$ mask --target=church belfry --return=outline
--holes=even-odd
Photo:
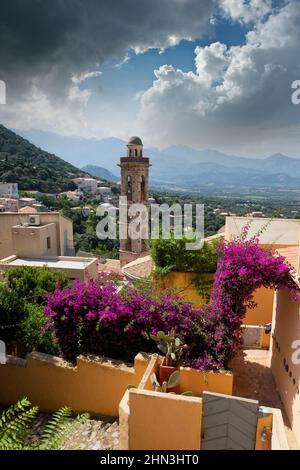
[[[135,136],[129,139],[127,146],[127,156],[120,159],[121,177],[121,196],[126,196],[127,200],[127,214],[131,204],[143,204],[148,207],[149,192],[148,188],[149,172],[150,163],[148,158],[144,157],[143,152],[143,143],[139,137]],[[131,239],[128,233],[128,227],[130,220],[129,216],[127,215],[127,220],[120,223],[120,231],[123,223],[123,230],[127,235],[126,239],[120,239],[120,262],[122,266],[140,257],[148,255],[148,246],[147,241],[141,238],[135,239]],[[120,213],[123,207],[120,204]]]

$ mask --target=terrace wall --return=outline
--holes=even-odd
[[[134,365],[127,365],[119,361],[95,356],[78,356],[76,367],[60,358],[35,352],[29,354],[26,360],[10,357],[5,365],[0,365],[0,404],[9,405],[24,397],[28,398],[33,404],[39,406],[41,410],[50,411],[56,410],[63,406],[69,406],[76,412],[88,412],[93,415],[117,416],[120,402],[129,384],[138,385],[147,367],[149,356],[144,354],[138,354],[135,358]]]
[[[300,348],[299,344],[300,338],[300,302],[292,302],[288,290],[281,290],[276,293],[274,305],[274,322],[273,329],[271,369],[280,395],[282,400],[293,431],[300,447],[300,362]]]

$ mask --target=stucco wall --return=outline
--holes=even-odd
[[[198,276],[198,273],[192,272],[170,272],[169,274],[162,276],[158,276],[156,279],[156,285],[158,290],[165,288],[171,288],[184,299],[189,302],[195,303],[197,306],[201,306],[207,303],[208,299],[199,294],[195,285],[195,282]],[[214,276],[213,274],[206,274],[205,277],[208,280],[213,280]]]
[[[63,406],[69,406],[76,412],[88,412],[95,415],[117,416],[120,402],[129,384],[138,385],[146,369],[150,356],[140,354],[136,356],[134,366],[129,366],[117,361],[94,356],[85,357],[81,356],[77,358],[76,368],[59,358],[39,353],[32,353],[27,356],[27,361],[10,357],[8,363],[0,366],[0,404],[7,405],[14,403],[22,397],[27,397],[34,405],[38,405],[43,410],[54,411]]]
[[[254,292],[253,300],[258,305],[252,309],[247,308],[246,315],[243,321],[243,324],[248,325],[264,325],[272,322],[273,308],[274,294],[274,290],[262,287],[258,289]]]
[[[194,397],[187,397],[144,390],[129,390],[129,407],[130,411],[129,420],[129,428],[134,431],[129,433],[129,449],[136,450],[196,450],[200,449],[201,435],[202,405],[202,399]]]
[[[74,247],[73,240],[73,224],[71,220],[63,216],[57,212],[46,212],[38,214],[42,225],[45,225],[53,222],[56,224],[57,250],[56,256],[63,256],[66,254],[71,254]],[[16,253],[13,245],[13,241],[11,228],[21,223],[28,222],[28,214],[24,215],[16,213],[0,213],[0,259],[3,259]],[[65,253],[65,236],[66,238],[70,249],[70,253]]]
[[[292,348],[292,342],[300,340],[300,302],[292,302],[288,290],[281,290],[276,293],[274,305],[274,322],[273,329],[272,350],[271,369],[279,392],[295,435],[300,446],[300,364],[293,364],[292,356],[296,350]],[[298,352],[298,359],[300,354]]]
[[[16,226],[11,229],[14,250],[14,254],[23,257],[39,258],[45,256],[56,256],[59,251],[58,246],[56,223],[51,223],[46,225],[37,227],[30,227]],[[47,238],[50,238],[50,248],[47,247]]]
[[[229,373],[207,372],[206,374],[189,368],[180,368],[180,392],[193,391],[194,397],[188,397],[167,393],[153,392],[150,377],[154,372],[158,376],[159,357],[153,354],[151,358],[137,389],[131,389],[125,393],[119,407],[120,443],[120,450],[159,450],[172,449],[183,450],[187,449],[199,450],[201,442],[202,400],[201,396],[204,390],[232,395],[233,375]]]

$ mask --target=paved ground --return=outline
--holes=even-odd
[[[119,446],[119,434],[118,423],[116,419],[105,417],[99,417],[95,418],[92,418],[81,424],[67,437],[61,449],[64,450],[118,450]]]
[[[81,423],[77,423],[72,429],[67,431],[63,443],[60,448],[62,450],[118,450],[119,446],[119,429],[117,419],[108,417],[99,417],[90,418]],[[52,415],[45,413],[39,413],[33,424],[33,428],[28,440],[32,444],[37,442],[40,437],[45,426]],[[69,420],[72,421],[75,419],[75,415]]]
[[[251,349],[240,352],[234,359],[232,364],[234,375],[234,386],[233,395],[239,396],[252,399],[257,399],[260,405],[272,407],[281,408],[286,429],[287,436],[290,449],[299,449],[296,442],[294,435],[290,427],[290,424],[284,410],[284,406],[276,389],[276,385],[269,367],[269,351]]]

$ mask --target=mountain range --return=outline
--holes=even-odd
[[[86,172],[98,178],[103,179],[108,181],[117,182],[119,181],[119,178],[111,172],[105,168],[99,166],[93,165],[87,165],[83,167],[82,166],[82,171]]]
[[[278,153],[265,158],[248,158],[234,155],[230,155],[211,149],[199,150],[183,145],[175,145],[162,150],[146,147],[143,153],[151,159],[151,182],[156,184],[169,185],[175,184],[193,188],[200,186],[227,186],[242,187],[246,185],[254,188],[259,186],[287,188],[300,188],[300,158],[294,158]],[[112,174],[109,179],[113,177],[119,178],[119,169],[117,165],[121,156],[126,154],[126,142],[118,138],[90,139],[74,136],[63,136],[53,133],[35,130],[23,131],[17,130],[19,134],[37,146],[57,155],[78,168],[84,167],[85,172],[94,167],[90,173],[100,177],[103,170],[107,170]],[[100,167],[98,175],[94,172],[98,171],[96,167]]]

